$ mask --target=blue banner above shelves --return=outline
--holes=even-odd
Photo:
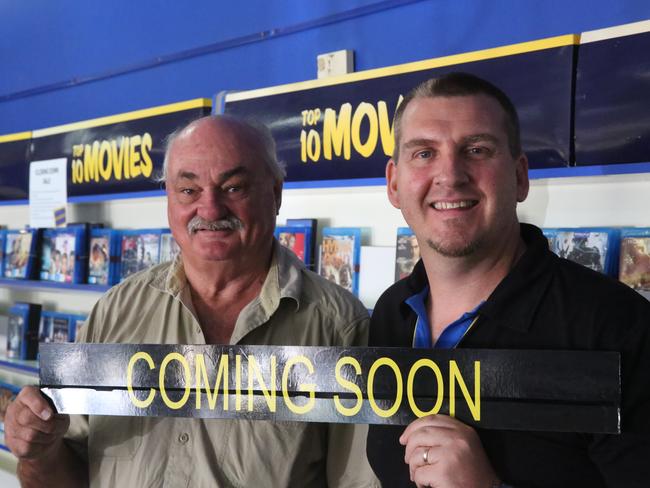
[[[628,25],[586,33],[582,36],[577,68],[575,104],[575,161],[577,166],[604,165],[650,161],[650,20]]]
[[[0,137],[0,200],[16,200],[28,198],[28,186],[29,162],[63,158],[67,159],[68,199],[98,199],[107,194],[133,194],[139,196],[144,192],[160,191],[160,185],[153,179],[162,171],[165,139],[170,133],[194,119],[210,113],[211,99],[197,99],[188,101],[34,131],[29,133]]]
[[[466,71],[488,79],[503,89],[512,98],[520,113],[524,146],[533,169],[566,167],[572,159],[572,112],[573,74],[578,36],[570,35],[352,74],[332,79],[318,80],[244,92],[230,93],[225,96],[225,112],[260,120],[269,126],[277,142],[279,159],[287,165],[287,183],[330,180],[364,181],[383,177],[385,165],[394,148],[392,117],[403,96],[421,81],[453,71]]]

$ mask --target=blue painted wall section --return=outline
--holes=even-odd
[[[317,54],[346,48],[354,50],[357,71],[617,25],[650,18],[650,3],[646,0],[624,0],[613,2],[601,0],[549,1],[427,0],[332,0],[325,2],[290,0],[282,3],[257,0],[234,2],[113,1],[108,3],[36,0],[28,2],[0,2],[0,134],[14,133],[206,96],[225,89],[252,89],[315,78]]]

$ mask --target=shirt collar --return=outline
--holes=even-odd
[[[525,332],[530,328],[533,319],[551,281],[552,275],[549,271],[554,265],[556,256],[548,250],[548,241],[544,236],[541,229],[529,224],[521,223],[520,228],[521,237],[526,245],[526,250],[511,270],[495,289],[481,307],[481,316],[488,319],[495,325]],[[411,275],[406,279],[402,300],[403,306],[409,308],[405,300],[422,291],[428,284],[426,270],[421,259],[416,265]]]

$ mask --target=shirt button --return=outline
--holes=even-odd
[[[180,443],[184,444],[188,442],[189,438],[189,435],[186,433],[182,433],[179,437],[178,439]]]
[[[202,333],[202,331],[201,327],[197,327],[196,332],[200,334]]]

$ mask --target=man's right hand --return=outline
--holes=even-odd
[[[8,407],[5,416],[5,443],[15,456],[22,460],[35,460],[47,457],[53,449],[58,448],[62,439],[68,428],[70,421],[69,416],[57,414],[41,394],[39,388],[32,386],[27,386],[20,391],[16,398]]]

